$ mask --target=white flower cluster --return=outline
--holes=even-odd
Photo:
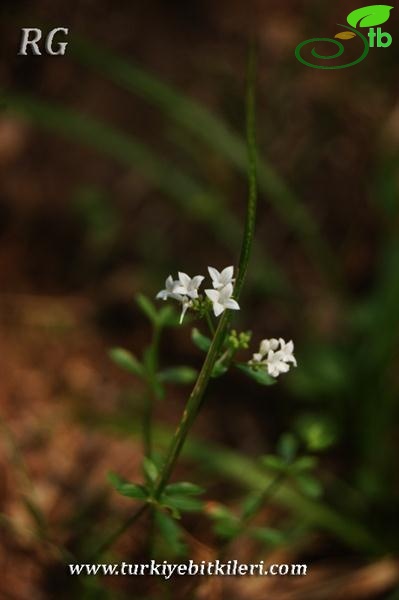
[[[211,300],[214,314],[217,317],[227,309],[236,310],[240,309],[238,302],[232,298],[234,280],[234,266],[229,266],[220,272],[216,269],[212,267],[207,267],[212,281],[213,289],[206,289],[205,294]],[[170,275],[166,280],[165,285],[165,289],[160,291],[155,298],[165,300],[169,298],[176,300],[182,304],[182,311],[180,321],[181,324],[187,309],[193,306],[193,301],[199,298],[198,290],[205,278],[204,276],[198,275],[191,278],[185,273],[179,272],[177,281]]]
[[[253,358],[249,363],[254,366],[261,365],[266,367],[269,374],[273,377],[277,377],[282,373],[288,373],[291,364],[296,367],[297,363],[293,353],[294,351],[294,344],[292,340],[286,343],[283,338],[275,339],[273,338],[268,340],[266,339],[261,341],[258,353],[253,354]]]

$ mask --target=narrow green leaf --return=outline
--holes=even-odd
[[[238,521],[237,516],[226,506],[217,502],[210,502],[206,504],[205,510],[206,514],[212,519],[217,520],[229,520]]]
[[[211,339],[199,332],[198,328],[193,328],[192,333],[192,340],[193,342],[198,348],[204,352],[208,352],[209,349],[211,345]]]
[[[205,490],[201,487],[192,483],[188,482],[176,482],[166,486],[165,491],[166,494],[177,494],[193,496],[198,495],[205,493]]]
[[[314,469],[317,465],[318,461],[317,457],[309,456],[304,456],[299,458],[295,461],[295,462],[293,466],[296,471],[308,471]]]
[[[122,495],[128,497],[143,500],[148,497],[148,491],[143,485],[131,483],[124,479],[114,472],[110,472],[108,475],[108,479],[113,488]]]
[[[142,464],[143,471],[145,476],[146,476],[151,483],[155,482],[158,476],[158,470],[155,464],[152,460],[147,457],[144,457]]]
[[[276,379],[270,376],[265,369],[257,370],[246,364],[241,364],[236,364],[236,367],[246,374],[249,377],[261,385],[268,386],[274,385],[276,383]]]
[[[261,464],[265,467],[276,471],[284,471],[288,468],[287,467],[286,463],[281,459],[281,457],[273,455],[266,455],[260,458],[260,460]]]
[[[177,326],[179,323],[179,316],[176,311],[172,306],[168,305],[161,308],[158,312],[158,322],[160,326],[164,327],[168,327]]]
[[[171,550],[173,555],[180,556],[184,556],[186,552],[186,546],[183,540],[183,532],[179,524],[168,515],[161,511],[157,510],[155,513],[155,524],[162,538],[166,543],[167,547]]]
[[[216,534],[222,538],[229,540],[229,539],[233,538],[238,534],[240,530],[240,526],[238,522],[231,521],[226,519],[226,520],[215,521],[214,530]]]
[[[144,377],[144,367],[139,361],[131,352],[127,350],[122,348],[117,347],[113,348],[109,351],[109,356],[113,362],[121,368],[131,373],[140,377]]]
[[[173,510],[181,511],[186,512],[199,512],[203,510],[204,505],[203,501],[198,499],[191,496],[179,494],[170,494],[164,493],[161,497],[160,501],[162,505]]]
[[[277,449],[278,454],[288,463],[292,462],[297,452],[298,448],[298,443],[296,438],[290,433],[284,433],[280,438],[278,442]]]
[[[241,518],[245,518],[249,515],[252,515],[256,510],[259,505],[260,498],[262,497],[262,492],[252,492],[241,502]]]
[[[158,373],[158,378],[161,382],[170,383],[174,383],[184,385],[193,383],[196,380],[198,373],[196,369],[186,366],[179,366],[167,369],[166,369]]]
[[[326,450],[330,447],[337,441],[338,433],[336,424],[331,420],[333,419],[321,415],[311,414],[305,414],[299,418],[296,425],[296,429],[299,435],[307,446],[308,450],[318,452]]]
[[[224,365],[216,362],[212,371],[211,377],[216,379],[217,378],[222,376],[228,371],[228,367],[227,367]]]
[[[139,307],[142,311],[153,324],[158,324],[158,313],[155,307],[151,301],[147,297],[142,294],[138,294],[136,297],[136,302]]]
[[[323,488],[320,482],[315,478],[308,474],[301,473],[295,475],[295,479],[299,488],[303,494],[312,498],[319,498],[323,492]]]
[[[285,535],[280,530],[264,527],[260,528],[255,528],[250,530],[250,536],[259,541],[268,545],[275,546],[283,544],[285,541]]]

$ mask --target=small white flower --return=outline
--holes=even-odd
[[[175,289],[179,282],[178,282],[174,280],[173,279],[171,275],[166,279],[165,284],[165,289],[160,291],[156,296],[156,299],[160,299],[165,301],[169,298],[173,298],[179,300],[181,300],[181,296],[178,295],[180,294],[175,294]]]
[[[165,285],[165,289],[160,291],[156,296],[157,299],[166,300],[169,298],[173,299],[181,303],[182,309],[180,320],[180,324],[181,324],[187,311],[192,305],[191,298],[187,296],[190,292],[191,297],[198,297],[198,292],[196,291],[203,278],[199,277],[186,280],[184,276],[186,274],[179,273],[179,280],[173,280],[171,274],[166,280]],[[183,288],[182,280],[189,285]]]
[[[237,301],[232,298],[233,289],[233,285],[229,283],[220,290],[213,289],[209,289],[205,290],[207,297],[212,301],[214,314],[217,318],[221,314],[227,309],[234,310],[240,310],[240,307]]]
[[[253,354],[253,359],[248,363],[255,366],[260,365],[265,366],[270,376],[277,377],[282,373],[288,372],[290,368],[290,363],[297,367],[297,362],[293,354],[294,350],[294,344],[292,340],[286,343],[283,338],[279,338],[279,340],[273,338],[268,340],[266,339],[261,341],[258,353]]]
[[[280,346],[280,351],[283,357],[283,360],[288,363],[292,363],[295,367],[297,366],[297,362],[293,354],[294,350],[294,344],[292,340],[286,343],[281,337],[279,340]]]
[[[274,352],[272,349],[268,354],[266,364],[269,375],[274,377],[278,377],[281,373],[285,373],[289,371],[290,367],[288,363],[284,359],[284,354],[280,351]]]
[[[176,283],[176,287],[174,288],[174,292],[181,295],[186,296],[192,299],[198,298],[198,289],[205,277],[199,275],[192,278],[190,278],[186,273],[180,272],[178,274],[179,279]]]
[[[260,363],[263,361],[264,357],[268,354],[270,350],[277,350],[279,343],[277,339],[271,338],[273,339],[265,339],[261,341],[258,353],[253,354],[253,362]]]
[[[221,289],[229,284],[234,284],[235,280],[233,277],[234,273],[234,266],[229,266],[224,269],[220,272],[216,269],[212,267],[208,267],[208,271],[212,280],[212,284],[214,289]]]

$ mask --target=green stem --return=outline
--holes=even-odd
[[[257,154],[255,132],[255,89],[256,67],[256,58],[254,44],[252,43],[249,51],[248,64],[246,105],[246,131],[248,158],[248,198],[247,209],[243,239],[239,261],[238,273],[234,290],[234,294],[237,300],[241,294],[242,289],[251,254],[255,232],[256,215],[258,190],[257,185]]]
[[[209,329],[212,336],[216,335],[215,334],[215,328],[213,323],[212,318],[209,312],[206,313],[206,318]]]
[[[145,398],[145,403],[143,415],[143,439],[144,455],[151,459],[153,453],[152,434],[152,426],[154,403],[159,394],[156,379],[156,375],[158,367],[158,361],[160,339],[162,329],[158,325],[154,325],[152,339],[149,349],[151,357],[150,363],[148,369],[147,381],[148,389]]]
[[[250,509],[243,513],[241,523],[240,529],[236,537],[237,537],[243,533],[248,525],[269,502],[274,493],[276,492],[280,485],[283,481],[285,477],[285,473],[279,473],[265,488],[258,496],[255,502],[251,505]]]
[[[152,431],[153,409],[153,394],[148,390],[145,395],[144,403],[143,420],[143,445],[144,455],[149,458],[153,457],[152,456]]]
[[[148,504],[144,504],[139,507],[136,510],[131,516],[108,536],[105,539],[96,549],[91,556],[89,556],[88,560],[93,562],[101,556],[116,542],[119,537],[129,529],[149,508],[151,506]]]

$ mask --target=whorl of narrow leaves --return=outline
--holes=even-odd
[[[261,457],[260,461],[263,466],[281,476],[290,477],[295,483],[298,489],[304,494],[313,498],[317,498],[322,494],[323,490],[322,486],[318,479],[311,473],[317,465],[317,458],[313,456],[297,456],[298,447],[298,443],[295,437],[290,434],[284,434],[279,440],[277,448],[278,455],[268,455]]]
[[[143,472],[147,482],[146,485],[133,483],[126,480],[117,474],[112,472],[108,474],[108,479],[114,489],[120,494],[126,497],[147,502],[151,504],[156,508],[169,511],[174,519],[180,519],[180,512],[194,512],[203,510],[203,502],[195,497],[204,493],[205,490],[199,486],[188,482],[178,482],[167,485],[158,500],[153,498],[154,485],[158,476],[158,469],[154,462],[147,458],[144,458],[142,466]]]
[[[149,493],[146,487],[142,485],[129,482],[115,473],[111,472],[108,475],[108,479],[113,488],[119,493],[124,496],[135,499],[141,500],[145,500],[149,497]]]
[[[196,328],[195,327],[192,331],[192,340],[195,345],[202,351],[207,353],[212,343],[211,339],[199,332],[200,331]]]

